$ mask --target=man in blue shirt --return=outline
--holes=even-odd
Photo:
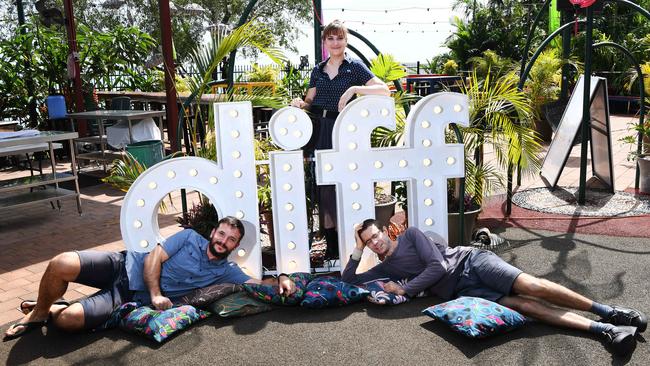
[[[425,289],[445,300],[463,296],[479,297],[496,302],[552,325],[588,331],[602,336],[616,353],[629,354],[636,348],[636,333],[646,331],[647,317],[638,310],[598,303],[559,284],[527,274],[488,251],[462,246],[451,248],[444,244],[432,243],[418,228],[410,227],[393,242],[380,228],[375,220],[369,218],[355,229],[356,246],[342,275],[342,281],[358,284],[380,279],[388,281],[384,286],[385,291],[401,295],[414,296]],[[363,273],[356,273],[363,250],[366,246],[378,255],[383,262]],[[594,321],[571,311],[566,308],[590,312],[601,317],[601,321]],[[406,285],[402,286],[391,281],[409,279]]]
[[[172,236],[149,253],[84,251],[62,253],[51,260],[41,280],[37,301],[23,301],[20,309],[27,315],[5,332],[5,339],[18,337],[29,331],[47,325],[49,321],[64,330],[73,331],[97,328],[107,320],[115,309],[125,302],[134,301],[152,305],[161,310],[170,308],[174,301],[195,289],[218,283],[262,283],[245,274],[237,265],[227,260],[228,255],[237,248],[244,233],[244,225],[235,217],[225,217],[219,221],[207,240],[194,230],[186,229]],[[71,304],[58,300],[65,292],[70,281],[101,289],[94,294]],[[277,281],[280,293],[289,295],[295,291],[294,283],[282,274]]]

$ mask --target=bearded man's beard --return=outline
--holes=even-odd
[[[221,247],[221,244],[217,243],[210,243],[209,246],[209,250],[212,255],[218,259],[226,259],[232,251],[228,251],[228,250],[223,253],[220,253],[216,250],[215,245],[215,244],[219,244]]]

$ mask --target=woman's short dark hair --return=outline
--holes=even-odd
[[[342,22],[338,20],[334,20],[326,26],[323,30],[321,37],[323,41],[330,35],[335,35],[342,36],[347,39],[348,30],[346,26]]]
[[[245,231],[243,223],[238,219],[232,216],[226,216],[218,221],[217,226],[217,228],[222,224],[224,223],[236,228],[239,232],[240,234],[240,238],[238,242],[244,237],[245,233]]]
[[[359,237],[361,237],[361,233],[370,227],[374,225],[375,226],[379,229],[381,230],[380,225],[378,221],[374,219],[367,219],[363,221],[363,222],[357,233],[358,233]]]

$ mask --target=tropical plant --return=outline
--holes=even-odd
[[[282,52],[273,45],[273,34],[266,28],[254,23],[247,23],[235,29],[230,34],[223,36],[214,32],[211,42],[202,45],[194,50],[191,57],[197,71],[195,76],[187,78],[188,84],[194,98],[198,99],[209,90],[215,70],[233,50],[248,46],[257,48],[275,62],[281,64],[284,59]],[[285,105],[282,98],[265,94],[260,95],[255,89],[251,95],[236,95],[231,88],[226,94],[218,95],[214,102],[241,101],[250,101],[255,105],[261,105],[279,109]],[[197,131],[197,127],[207,118],[199,108],[193,120],[188,119],[187,123],[191,131]],[[191,141],[195,151],[199,150],[199,144],[194,133],[190,133]],[[212,105],[207,112],[208,118],[213,115]],[[208,123],[208,130],[213,129],[212,125]]]
[[[621,137],[619,141],[629,144],[633,150],[628,155],[628,160],[633,161],[640,157],[650,154],[650,121],[644,118],[644,123],[641,125],[635,121],[630,123],[628,129],[635,133]],[[644,91],[645,97],[644,102],[646,111],[639,109],[638,114],[645,113],[643,116],[647,118],[647,112],[650,108],[650,61],[640,65],[643,80]],[[628,70],[625,86],[631,94],[636,84],[640,83],[641,77],[637,72],[635,68]],[[639,136],[641,138],[642,144],[640,154],[637,149]]]
[[[280,85],[278,89],[279,94],[285,97],[286,103],[295,98],[299,98],[304,99],[305,96],[309,87],[309,78],[308,74],[304,74],[299,70],[288,64],[284,77],[280,81]]]
[[[437,55],[431,59],[427,59],[425,63],[421,66],[427,74],[437,74],[446,73],[444,70],[446,63],[451,60],[453,61],[451,57],[452,57],[450,53],[443,54]],[[458,65],[456,62],[456,68]]]
[[[530,13],[534,14],[540,5],[518,0],[491,0],[485,1],[463,0],[456,0],[453,7],[458,10],[464,10],[465,14],[464,18],[456,17],[451,23],[456,29],[447,40],[445,44],[450,50],[452,57],[464,71],[469,65],[469,60],[473,57],[477,57],[487,50],[492,50],[499,55],[514,60],[520,60],[527,32],[530,25]],[[538,28],[539,36],[545,30]]]
[[[518,66],[514,61],[506,57],[499,56],[495,51],[490,50],[486,50],[479,56],[471,57],[468,61],[472,67],[475,76],[482,80],[486,79],[487,74],[490,74],[492,80],[498,80],[502,77],[514,73]]]
[[[371,139],[372,146],[376,147],[397,146],[401,144],[401,140],[404,130],[406,115],[406,111],[404,107],[416,102],[421,98],[416,95],[400,91],[392,93],[396,108],[396,128],[391,130],[381,127],[374,130]],[[371,61],[370,70],[375,75],[387,84],[391,84],[393,81],[401,79],[407,75],[405,67],[400,64],[390,55],[385,55],[381,54]]]
[[[199,202],[194,204],[185,215],[176,218],[177,224],[178,222],[182,228],[191,228],[208,240],[210,239],[210,235],[212,231],[217,225],[219,219],[218,214],[215,208],[204,195],[199,195]]]
[[[237,26],[245,10],[251,2],[250,0],[174,0],[171,19],[177,63],[186,63],[196,45],[202,43],[206,32],[206,27],[215,32],[226,27],[233,28]],[[149,34],[153,39],[161,39],[161,33],[159,9],[159,2],[147,0],[93,1],[84,0],[74,2],[76,22],[86,24],[94,30],[104,32],[119,26],[134,26]],[[312,9],[309,3],[302,0],[266,0],[256,2],[250,16],[261,23],[272,25],[278,44],[283,48],[297,51],[297,39],[302,33],[295,24],[313,21]],[[260,52],[252,47],[239,50],[247,56],[255,57]],[[14,7],[13,0],[0,0],[8,4],[7,10]]]
[[[517,89],[517,77],[510,74],[493,81],[489,71],[484,79],[480,80],[475,73],[461,83],[461,92],[467,95],[469,100],[470,126],[460,128],[465,146],[466,190],[480,205],[485,196],[497,188],[503,187],[503,173],[509,165],[520,166],[523,175],[533,175],[538,173],[541,164],[538,156],[541,148],[540,140],[533,127],[535,113],[531,102],[526,93]],[[484,145],[489,145],[495,156],[494,164],[485,162],[483,157]],[[455,141],[455,136],[449,132],[448,137],[450,141]]]
[[[276,82],[278,78],[279,72],[277,68],[272,65],[265,65],[261,66],[256,63],[252,63],[252,71],[246,73],[246,77],[248,81],[253,82]]]
[[[443,74],[453,76],[458,74],[458,65],[454,60],[450,59],[443,64]]]

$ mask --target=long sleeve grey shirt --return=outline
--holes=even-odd
[[[463,271],[465,260],[473,248],[459,246],[451,249],[445,244],[432,243],[418,228],[411,227],[398,237],[396,250],[382,262],[364,273],[357,274],[358,260],[350,259],[342,274],[342,280],[349,283],[361,284],[376,280],[386,279],[397,280],[406,278],[410,281],[403,288],[409,296],[416,296],[419,292],[427,289],[434,294],[446,300],[452,297],[457,284]]]

